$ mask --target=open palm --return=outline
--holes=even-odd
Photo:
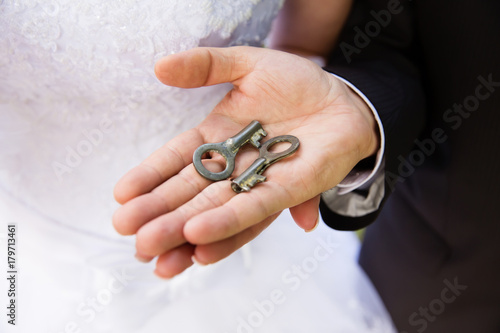
[[[248,47],[222,48],[199,48],[166,57],[158,62],[155,69],[158,78],[167,85],[190,88],[229,82],[235,86],[200,125],[182,134],[170,141],[122,178],[115,188],[115,198],[124,205],[118,209],[113,218],[115,228],[123,235],[137,234],[136,246],[139,258],[146,260],[158,256],[156,274],[165,277],[176,275],[192,264],[192,257],[204,264],[216,262],[230,254],[255,237],[273,221],[283,209],[289,208],[297,224],[305,230],[313,229],[318,217],[319,194],[339,183],[358,161],[374,153],[378,144],[373,116],[364,102],[343,83],[306,59],[279,51]],[[265,171],[267,181],[256,186],[249,192],[238,194],[233,192],[228,180],[214,183],[201,177],[192,166],[193,151],[203,143],[221,142],[237,133],[252,120],[259,120],[268,134],[267,138],[285,134],[296,136],[300,141],[300,148],[293,156],[274,164]],[[243,149],[239,154],[234,175],[240,175],[256,157],[254,149]],[[223,170],[226,161],[216,154],[212,159],[203,161],[209,168]]]

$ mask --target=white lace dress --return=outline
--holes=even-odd
[[[159,83],[153,73],[153,65],[160,57],[197,46],[261,45],[283,0],[95,0],[81,1],[59,0],[0,0],[0,216],[1,240],[4,245],[8,224],[17,223],[17,251],[18,280],[16,332],[309,332],[392,332],[392,325],[378,297],[356,263],[358,244],[352,234],[335,232],[322,225],[310,235],[301,231],[286,212],[251,244],[219,263],[206,267],[193,267],[169,282],[153,276],[153,266],[139,263],[134,259],[134,239],[117,235],[111,225],[111,215],[117,206],[112,197],[112,187],[123,174],[168,140],[199,123],[231,87],[227,85],[188,90],[167,87]],[[1,278],[0,304],[6,304],[6,280]],[[0,331],[14,330],[2,314]],[[1,246],[1,271],[6,272],[5,246]]]

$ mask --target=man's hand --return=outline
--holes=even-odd
[[[115,187],[115,198],[122,205],[112,218],[116,230],[123,235],[136,234],[137,256],[146,261],[158,256],[156,272],[161,277],[171,277],[181,272],[192,264],[192,257],[202,264],[213,263],[227,256],[255,237],[273,221],[283,209],[289,208],[296,223],[305,230],[313,229],[318,219],[319,193],[337,185],[360,160],[375,153],[378,143],[375,121],[367,105],[342,82],[313,63],[300,57],[279,51],[249,47],[199,48],[162,58],[156,65],[155,70],[158,79],[167,85],[185,88],[192,88],[230,82],[235,86],[201,124],[173,139],[124,176]],[[294,155],[274,164],[265,171],[267,181],[256,186],[248,192],[235,195],[228,180],[214,183],[201,177],[192,166],[193,151],[203,143],[221,142],[234,135],[254,119],[260,121],[268,134],[267,138],[287,134],[295,136],[300,139],[300,147]],[[257,156],[256,149],[244,149],[239,152],[234,175],[240,175]],[[221,156],[217,155],[203,162],[209,169],[221,171],[226,163]]]

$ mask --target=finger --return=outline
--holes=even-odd
[[[192,164],[180,171],[179,174],[169,179],[149,193],[144,194],[127,202],[116,210],[112,220],[115,228],[121,235],[131,235],[136,233],[141,226],[154,219],[173,210],[192,199],[212,182],[199,175]],[[223,161],[208,160],[204,160],[204,165],[212,170],[223,170]]]
[[[149,263],[152,259],[153,261],[154,257],[145,255],[138,252],[135,254],[135,258],[139,261],[145,263]]]
[[[171,278],[178,274],[182,273],[182,272],[193,264],[192,258],[194,251],[194,246],[190,244],[183,244],[177,248],[162,255],[158,259],[156,264],[156,268],[154,272],[158,276],[162,278]]]
[[[116,215],[126,216],[119,223],[128,227],[129,234],[137,232],[136,245],[138,253],[151,256],[155,256],[165,252],[181,244],[186,241],[182,232],[183,226],[189,219],[203,211],[215,208],[230,200],[235,194],[228,181],[213,183],[200,176],[192,164],[184,169],[177,175],[158,187],[150,194],[146,194],[127,203],[118,210]],[[157,212],[163,209],[164,215],[159,214],[151,218],[152,214],[145,211],[146,204],[152,205],[154,200],[146,201],[143,206],[134,203],[148,197],[162,198],[163,206],[155,207]],[[211,171],[221,171],[225,166],[225,159],[221,157],[217,160],[204,160],[203,162]],[[248,162],[254,152],[249,152],[238,159],[243,162]],[[241,167],[236,167],[237,173]],[[127,220],[127,216],[134,216]],[[141,218],[137,217],[142,214]],[[115,219],[119,220],[120,216]],[[241,163],[244,165],[249,163]]]
[[[239,79],[251,72],[254,65],[258,58],[258,51],[256,48],[244,47],[232,47],[228,48],[196,48],[183,52],[167,56],[159,60],[155,66],[155,73],[158,79],[164,84],[183,88],[192,88],[230,82],[234,83]]]
[[[229,238],[217,242],[204,245],[200,245],[196,246],[194,254],[195,261],[203,265],[214,263],[227,257],[231,254],[256,237],[276,219],[279,215],[279,212],[269,217],[263,221]]]
[[[132,200],[117,209],[112,216],[112,222],[115,229],[120,235],[132,235],[136,233],[140,226],[147,222],[164,213],[168,208],[164,199],[154,194],[146,194]]]
[[[122,204],[138,196],[150,191],[177,173],[192,162],[192,157],[193,153],[197,147],[205,143],[202,134],[195,128],[194,128],[176,137],[170,141],[151,155],[138,166],[129,171],[126,175],[122,177],[115,187],[114,194],[116,201]]]
[[[259,187],[248,192],[242,193],[235,196],[223,205],[219,207],[205,211],[195,216],[184,225],[184,236],[190,243],[198,245],[206,244],[216,242],[230,237],[262,221],[268,217],[288,207],[292,199],[290,194],[285,187],[273,182],[263,182]]]
[[[294,220],[299,227],[303,229],[307,232],[313,231],[317,226],[319,222],[319,211],[320,195],[313,198],[302,203],[289,209],[292,216]]]
[[[229,200],[236,195],[230,186],[228,181],[214,183],[207,187],[191,200],[171,213],[166,214],[159,217],[141,227],[137,232],[136,245],[137,252],[147,256],[155,256],[166,252],[186,242],[183,232],[183,227],[187,221],[201,212],[212,209],[221,205]]]

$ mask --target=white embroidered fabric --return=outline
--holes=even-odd
[[[1,150],[0,179],[3,189],[29,206],[54,220],[96,233],[102,233],[103,228],[111,228],[101,222],[113,211],[110,188],[124,172],[169,139],[198,123],[227,91],[228,85],[195,90],[184,90],[163,86],[153,75],[154,62],[163,56],[201,45],[260,45],[268,32],[271,22],[282,1],[239,0],[213,1],[115,1],[27,1],[3,1],[0,6],[1,15],[0,36],[0,102]]]
[[[0,0],[0,213],[4,222],[17,223],[19,227],[20,302],[18,327],[24,331],[61,332],[191,332],[392,332],[392,325],[377,295],[355,262],[358,245],[352,235],[334,232],[323,226],[307,237],[296,227],[288,214],[284,214],[245,251],[239,251],[221,263],[206,267],[194,267],[172,281],[162,281],[152,275],[153,266],[135,263],[133,240],[116,235],[111,225],[111,216],[117,205],[112,198],[112,187],[123,174],[168,140],[199,123],[232,86],[226,85],[187,90],[164,86],[153,75],[154,62],[163,56],[199,46],[262,45],[284,0],[114,0],[105,1],[35,0]]]

